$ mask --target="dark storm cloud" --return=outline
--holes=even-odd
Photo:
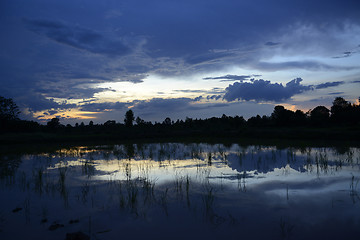
[[[230,84],[226,89],[226,92],[223,98],[227,101],[242,100],[249,101],[254,100],[259,102],[264,101],[275,101],[275,102],[289,99],[295,95],[303,92],[312,90],[312,86],[305,86],[301,84],[302,78],[297,78],[287,83],[284,87],[282,84],[274,83],[260,79],[261,80],[255,80],[251,82],[235,82],[234,84]]]
[[[76,26],[70,26],[64,23],[50,20],[32,20],[24,19],[24,21],[30,30],[40,35],[43,35],[54,41],[79,49],[88,51],[93,53],[102,54],[109,56],[122,56],[129,53],[130,49],[126,46],[119,40],[110,39],[103,35],[92,30]]]
[[[334,82],[328,82],[316,85],[315,86],[316,89],[322,89],[332,87],[341,85],[345,83],[344,81],[338,81]]]

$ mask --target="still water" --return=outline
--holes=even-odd
[[[0,239],[70,239],[70,233],[76,233],[84,239],[357,239],[360,235],[360,148],[339,149],[331,148],[279,148],[272,146],[249,146],[214,144],[200,144],[162,143],[158,144],[136,144],[97,146],[84,146],[64,148],[49,152],[0,155]]]

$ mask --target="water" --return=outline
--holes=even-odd
[[[360,231],[360,148],[351,148],[338,150],[333,148],[278,148],[270,146],[248,146],[244,147],[239,145],[162,143],[163,144],[135,144],[104,146],[85,146],[59,149],[55,151],[27,154],[2,154],[0,164],[0,239],[66,239],[66,233],[82,232],[92,239],[200,239],[346,239],[357,238]]]

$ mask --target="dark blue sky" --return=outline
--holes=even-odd
[[[87,122],[91,119],[95,122],[103,122],[109,119],[122,121],[125,112],[131,107],[137,115],[147,120],[160,121],[169,116],[173,119],[189,117],[198,118],[226,115],[242,115],[246,117],[271,113],[275,105],[281,104],[291,109],[301,109],[305,111],[318,105],[330,106],[335,96],[341,96],[354,103],[359,96],[360,50],[360,1],[309,1],[305,0],[281,1],[254,0],[250,1],[190,0],[175,1],[169,0],[131,0],[117,1],[74,0],[70,1],[42,0],[1,0],[0,5],[0,28],[2,33],[0,37],[0,96],[13,98],[22,109],[22,118],[44,121],[55,116],[60,117],[62,123]]]

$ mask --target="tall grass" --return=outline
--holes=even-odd
[[[59,190],[60,194],[63,199],[64,203],[64,206],[67,208],[69,205],[68,195],[68,191],[66,185],[66,176],[68,169],[67,165],[63,165],[58,168],[59,173],[59,177],[58,182]]]

